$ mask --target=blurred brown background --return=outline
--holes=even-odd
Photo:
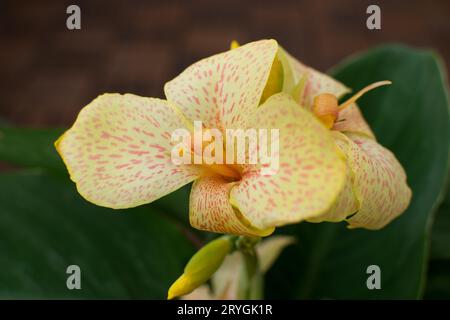
[[[231,40],[236,39],[242,43],[263,38],[275,38],[289,51],[304,62],[324,71],[350,54],[384,42],[401,42],[412,45],[437,48],[448,64],[450,60],[450,0],[378,1],[347,0],[343,1],[320,0],[302,1],[234,1],[230,0],[172,1],[10,1],[1,0],[0,6],[0,119],[16,124],[36,127],[49,126],[66,126],[72,123],[81,107],[103,92],[130,92],[146,96],[163,97],[163,84],[198,59],[227,49]],[[366,7],[371,4],[379,4],[382,15],[382,29],[371,31],[366,28]],[[66,7],[74,3],[81,7],[81,30],[70,31],[66,27]]]

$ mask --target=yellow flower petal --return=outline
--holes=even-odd
[[[361,204],[358,212],[347,220],[350,228],[354,228],[361,227],[369,229],[379,229],[385,226],[395,218],[405,211],[410,201],[412,193],[406,182],[406,175],[401,165],[391,152],[373,140],[363,135],[354,134],[350,134],[345,135],[338,132],[334,132],[335,137],[341,140],[340,145],[348,156],[348,164],[354,176],[354,188],[357,200]]]
[[[172,165],[171,156],[172,145],[170,139],[173,129],[184,128],[184,120],[175,109],[163,100],[141,97],[130,94],[104,94],[93,101],[82,110],[73,126],[55,144],[68,169],[72,179],[77,185],[79,193],[88,200],[98,205],[114,208],[123,208],[132,207],[151,202],[179,188],[195,179],[200,173],[198,167]]]
[[[316,118],[312,113],[303,108],[299,108],[297,103],[288,95],[282,93],[271,97],[254,113],[252,125],[254,128],[279,129],[279,171],[273,175],[264,175],[261,170],[264,166],[248,166],[242,173],[242,180],[237,182],[230,192],[230,200],[233,205],[238,208],[252,225],[260,229],[268,228],[296,222],[320,215],[331,207],[344,185],[346,177],[346,168],[345,159],[341,151],[337,147],[331,134]]]
[[[242,128],[248,116],[257,108],[268,79],[272,64],[279,46],[275,40],[262,40],[244,45],[231,50],[202,60],[189,67],[174,79],[166,84],[164,89],[167,99],[177,104],[185,116],[192,121],[201,120],[205,127],[221,129],[228,128]]]
[[[272,66],[268,80],[262,94],[260,102],[262,104],[271,96],[282,91],[284,75],[284,72],[282,64],[279,58],[275,56]]]
[[[351,170],[347,170],[347,174],[346,181],[344,187],[339,194],[336,201],[333,204],[329,210],[318,216],[307,219],[308,222],[314,223],[325,222],[323,221],[332,222],[339,222],[344,220],[348,217],[357,212],[360,207],[354,188],[354,178]]]
[[[274,228],[259,229],[253,226],[240,211],[233,207],[229,201],[229,193],[235,182],[228,182],[222,176],[211,176],[203,177],[195,181],[192,187],[190,198],[190,222],[192,226],[200,230],[222,233],[253,236],[267,236],[273,232]]]

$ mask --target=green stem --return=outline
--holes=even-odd
[[[243,256],[244,260],[244,265],[245,269],[243,274],[244,278],[241,282],[241,295],[243,299],[262,299],[263,280],[262,275],[259,269],[259,263],[257,253],[255,249],[255,245],[260,241],[260,238],[240,237],[236,242],[236,248],[240,251]]]

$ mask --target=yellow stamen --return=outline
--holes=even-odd
[[[340,105],[339,106],[339,111],[341,111],[353,103],[363,95],[368,92],[378,87],[392,84],[392,82],[387,80],[383,81],[381,81],[373,83],[369,85],[362,89],[346,101]]]

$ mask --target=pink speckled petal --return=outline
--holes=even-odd
[[[304,108],[299,108],[297,103],[287,94],[282,93],[270,97],[257,111],[253,117],[254,128],[279,129],[279,171],[272,175],[264,175],[261,170],[264,166],[249,167],[242,173],[243,177],[231,190],[230,197],[231,203],[240,210],[253,225],[261,229],[296,222],[321,215],[331,207],[344,185],[346,177],[346,167],[344,155],[336,145],[330,132],[318,121],[314,115]]]
[[[405,211],[409,204],[412,193],[406,182],[406,175],[401,165],[392,153],[375,141],[363,135],[354,134],[350,134],[345,135],[338,132],[334,132],[335,138],[342,140],[339,144],[348,156],[348,164],[354,175],[354,189],[360,205],[358,212],[347,220],[350,228],[354,228],[361,227],[369,229],[379,229],[385,226],[395,218]]]
[[[233,207],[229,201],[229,193],[234,184],[233,182],[229,182],[217,175],[203,177],[195,181],[192,187],[190,198],[190,222],[193,227],[202,230],[220,233],[224,233],[253,236],[267,236],[273,232],[274,228],[267,228],[264,230],[256,228],[249,223],[239,210]]]
[[[99,205],[114,208],[123,208],[132,207],[151,202],[194,180],[198,175],[199,168],[192,166],[178,166],[171,163],[171,133],[175,129],[184,127],[183,119],[166,101],[157,99],[140,97],[132,94],[104,94],[96,99],[82,110],[73,126],[56,142],[56,146],[68,169],[72,179],[76,184],[81,195],[89,201]]]
[[[375,140],[375,136],[369,126],[366,122],[358,106],[354,103],[349,106],[343,110],[339,112],[339,115],[332,129],[343,132],[350,132],[362,134]]]
[[[307,219],[308,222],[316,223],[325,222],[323,221],[332,222],[339,222],[344,220],[359,210],[360,205],[357,199],[354,187],[354,178],[352,172],[348,169],[345,185],[339,194],[336,201],[333,204],[331,208],[319,216]]]
[[[280,48],[281,53],[280,54],[281,57],[286,56],[285,64],[285,68],[290,68],[291,78],[291,85],[296,85],[304,77],[306,77],[306,82],[303,94],[297,102],[309,109],[312,104],[314,97],[322,93],[331,93],[338,97],[338,98],[351,91],[343,84],[329,76],[303,64],[296,59],[284,50]],[[285,72],[286,75],[289,76],[289,72]],[[285,82],[286,85],[287,78]]]
[[[206,58],[190,66],[178,76],[166,84],[164,89],[167,99],[177,104],[187,118],[193,121],[203,121],[204,127],[221,129],[228,128],[238,128],[243,126],[249,114],[258,107],[260,99],[268,79],[272,64],[279,46],[275,40],[262,40],[244,45],[235,49]]]

